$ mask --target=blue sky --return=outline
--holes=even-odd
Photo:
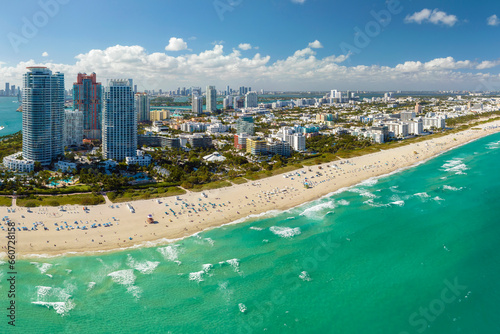
[[[227,84],[235,87],[244,85],[271,90],[319,90],[342,89],[381,90],[411,89],[419,90],[477,89],[500,86],[500,57],[498,39],[500,35],[500,4],[496,1],[461,2],[454,0],[429,1],[421,0],[403,1],[251,0],[134,1],[130,0],[95,1],[54,0],[3,1],[0,16],[0,84],[6,81],[18,84],[25,67],[34,64],[43,64],[65,73],[68,85],[79,71],[96,72],[101,80],[114,77],[133,78],[142,89],[173,89],[179,86],[204,86],[212,83],[222,89]],[[373,13],[385,13],[381,22]],[[36,30],[26,29],[32,24]]]

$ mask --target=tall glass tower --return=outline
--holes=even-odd
[[[83,123],[84,138],[89,139],[96,139],[101,140],[102,116],[102,110],[101,99],[102,87],[101,83],[97,82],[95,72],[90,75],[79,73],[77,77],[77,81],[73,85],[73,104],[74,110],[80,110],[84,116],[84,125]]]
[[[150,121],[150,99],[147,93],[136,93],[135,96],[135,106],[137,114],[138,120],[138,122],[141,122]]]
[[[64,74],[57,72],[54,75],[47,67],[28,67],[28,72],[23,75],[23,94],[22,101],[23,113],[22,118],[23,154],[23,158],[39,162],[43,165],[49,165],[51,161],[64,154],[63,139],[64,97]]]
[[[206,109],[208,112],[212,112],[217,110],[217,92],[215,86],[207,86],[206,95]]]
[[[137,149],[137,114],[134,107],[134,99],[133,82],[131,78],[128,80],[108,80],[108,84],[104,91],[103,104],[103,119],[102,126],[103,148],[103,158],[110,159],[117,161],[121,161],[128,157],[135,157]]]

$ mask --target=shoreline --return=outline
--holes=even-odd
[[[365,155],[303,168],[283,174],[230,187],[205,191],[206,197],[199,193],[192,192],[174,197],[113,204],[103,204],[89,207],[87,212],[83,211],[83,206],[67,205],[64,213],[53,207],[39,207],[30,209],[19,207],[0,207],[0,216],[6,216],[18,226],[30,229],[35,222],[43,222],[36,231],[16,231],[16,250],[18,258],[35,259],[62,256],[82,256],[169,244],[211,229],[246,222],[269,214],[274,215],[344,191],[370,179],[379,179],[415,167],[449,151],[484,137],[500,132],[500,121],[495,121],[475,127],[464,131]],[[152,214],[157,224],[145,224],[147,214]],[[313,188],[305,189],[303,182],[306,177]],[[6,257],[5,243],[0,250],[0,258]],[[132,206],[136,213],[131,213],[128,204]],[[5,221],[0,221],[5,228]],[[294,174],[287,178],[283,176]]]

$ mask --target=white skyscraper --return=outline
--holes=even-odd
[[[227,95],[225,99],[224,97],[223,104],[223,109],[226,109],[232,107],[233,103],[233,101],[231,97],[231,96],[228,95],[228,97]]]
[[[69,109],[64,111],[64,121],[63,130],[64,146],[78,146],[82,144],[84,136],[83,124],[84,122],[84,115],[83,111]]]
[[[135,157],[137,149],[137,114],[134,107],[134,101],[133,82],[130,78],[129,80],[108,80],[108,84],[104,91],[103,106],[103,155],[105,159],[111,159],[117,161],[121,161],[128,157]]]
[[[207,112],[212,112],[217,110],[217,92],[215,86],[207,86],[206,95],[206,108]]]
[[[258,96],[256,92],[248,92],[245,96],[245,108],[257,108],[258,106]]]
[[[147,93],[138,93],[136,94],[135,95],[135,107],[137,114],[137,121],[140,122],[150,121],[150,99]]]
[[[23,150],[22,155],[24,159],[39,162],[43,165],[48,165],[55,159],[64,154],[63,139],[64,95],[64,74],[57,72],[54,75],[47,67],[28,67],[28,72],[23,75],[23,96],[22,103],[23,111],[22,119]]]
[[[197,115],[201,115],[203,112],[203,97],[198,94],[198,91],[193,91],[192,98],[192,110],[193,114]]]

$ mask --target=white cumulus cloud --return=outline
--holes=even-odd
[[[132,78],[140,90],[151,89],[174,89],[179,86],[202,86],[209,85],[238,87],[244,85],[270,90],[328,90],[332,87],[343,89],[378,90],[446,90],[450,89],[463,90],[492,87],[500,91],[500,75],[485,72],[477,73],[500,65],[500,59],[468,60],[457,60],[452,57],[436,58],[426,62],[411,60],[390,66],[382,66],[369,64],[350,66],[345,63],[349,55],[330,55],[326,57],[318,57],[315,49],[308,47],[294,51],[290,56],[271,60],[271,56],[254,51],[252,55],[244,56],[240,50],[236,49],[225,51],[223,45],[217,44],[213,48],[197,53],[190,51],[186,54],[172,56],[165,52],[148,53],[144,47],[137,45],[127,46],[117,45],[102,49],[95,49],[76,55],[74,63],[55,63],[51,61],[40,63],[30,60],[8,65],[0,59],[0,78],[17,85],[21,83],[22,74],[26,73],[26,67],[40,65],[65,74],[66,87],[70,88],[79,72],[96,73],[99,81],[105,84],[107,79],[118,78]]]
[[[169,43],[165,48],[166,51],[177,51],[186,50],[188,47],[186,42],[181,38],[172,37],[171,39],[170,37]]]
[[[49,56],[48,52],[43,52],[42,55],[42,57],[48,57]]]
[[[318,40],[314,40],[316,41],[309,43],[309,48],[323,48],[323,45]]]
[[[490,26],[496,26],[500,25],[500,21],[496,14],[487,18],[487,24]]]
[[[290,0],[294,3],[301,4],[303,4],[307,1],[305,0]]]
[[[248,50],[252,49],[252,48],[251,44],[247,43],[242,43],[238,45],[239,49],[244,50]]]
[[[451,14],[447,14],[447,13],[438,9],[432,10],[425,8],[419,12],[416,12],[411,15],[407,15],[405,19],[405,23],[415,23],[420,24],[425,23],[440,24],[452,27],[458,22],[457,16]]]

